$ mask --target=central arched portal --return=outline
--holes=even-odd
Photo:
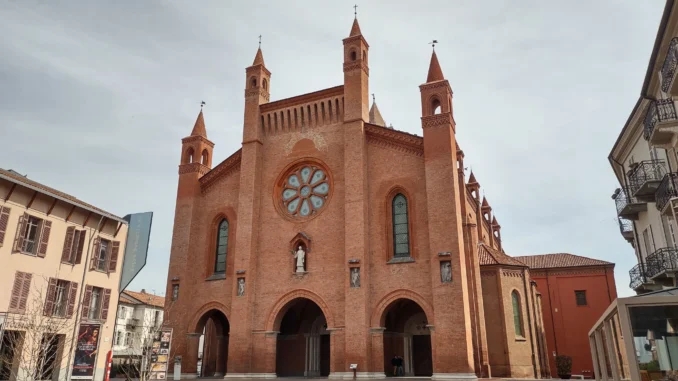
[[[280,377],[309,377],[328,376],[330,371],[330,337],[327,327],[326,319],[320,307],[311,300],[304,298],[298,298],[289,302],[280,312],[282,316],[276,345],[276,374]]]
[[[423,309],[414,301],[407,299],[399,299],[392,302],[386,309],[384,313],[384,367],[387,376],[396,376],[396,369],[392,363],[402,362],[403,376],[432,376],[432,359],[431,338],[426,315]]]
[[[216,309],[212,309],[204,314],[197,323],[196,331],[202,333],[199,340],[198,351],[199,376],[204,377],[224,377],[227,367],[229,332],[230,328],[228,320],[222,312]]]

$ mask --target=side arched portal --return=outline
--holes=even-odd
[[[384,328],[383,340],[384,368],[387,376],[432,376],[433,369],[431,336],[429,328],[430,324],[425,311],[420,305],[411,299],[402,298],[392,301],[385,309],[381,319]]]
[[[228,354],[228,347],[230,327],[229,321],[223,312],[217,309],[211,309],[202,314],[195,325],[195,332],[201,333],[198,348],[198,354],[199,374],[202,377],[222,377],[226,374]]]

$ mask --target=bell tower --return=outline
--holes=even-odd
[[[243,142],[247,142],[253,140],[261,140],[260,115],[259,106],[269,102],[270,96],[270,82],[271,72],[266,68],[261,47],[257,51],[252,65],[246,68],[245,101],[244,129],[243,134]]]
[[[354,20],[349,36],[343,40],[344,50],[344,61],[343,65],[344,77],[344,121],[348,122],[359,119],[369,122],[369,70],[368,65],[369,45],[362,35],[358,21],[356,16]]]

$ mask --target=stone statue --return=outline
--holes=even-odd
[[[351,278],[350,279],[350,287],[353,288],[359,288],[360,286],[360,269],[358,268],[351,268],[350,273]]]
[[[299,246],[297,251],[295,252],[294,257],[296,260],[296,272],[299,273],[304,273],[305,271],[304,264],[305,266],[305,256],[306,254],[302,247],[303,246]]]
[[[451,266],[451,262],[444,261],[446,262],[441,262],[441,282],[444,283],[449,283],[452,281]]]
[[[245,290],[245,279],[243,278],[238,278],[238,285],[237,292],[237,296],[244,296]]]

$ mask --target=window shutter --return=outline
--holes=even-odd
[[[50,235],[52,222],[50,221],[44,220],[40,227],[42,227],[40,237],[40,243],[38,248],[37,257],[45,257],[47,252],[48,243]]]
[[[117,263],[120,245],[120,241],[112,241],[111,244],[111,249],[109,265],[109,273],[113,273],[116,272]]]
[[[107,320],[109,307],[111,291],[110,289],[104,289],[103,298],[101,302],[101,317],[99,317],[103,320]]]
[[[86,288],[85,293],[82,304],[82,313],[81,320],[84,319],[88,319],[89,313],[90,305],[92,290],[93,286],[87,285]]]
[[[71,259],[71,254],[72,250],[75,231],[75,227],[72,226],[67,228],[62,254],[61,261],[70,263]]]
[[[3,245],[5,235],[8,227],[9,215],[11,209],[7,207],[0,207],[0,247],[4,246]]]
[[[78,239],[77,252],[75,264],[80,264],[82,261],[82,256],[84,249],[86,235],[86,231],[85,230],[81,230],[78,235]]]
[[[43,316],[52,316],[56,294],[57,282],[58,280],[55,278],[49,278],[49,280],[45,302],[43,308]]]
[[[19,301],[19,304],[18,309],[22,312],[24,312],[26,307],[28,296],[29,298],[30,287],[32,278],[32,274],[28,273],[24,273],[23,282],[23,284]]]
[[[100,238],[98,237],[94,239],[93,250],[90,263],[90,270],[95,270],[98,266],[98,260],[100,245]]]
[[[23,246],[24,239],[26,232],[28,218],[29,218],[27,213],[24,213],[23,216],[20,216],[13,251],[18,252],[22,250]]]
[[[76,302],[77,294],[78,283],[76,282],[70,282],[69,298],[68,300],[67,317],[69,318],[73,316],[75,306]]]
[[[9,310],[12,312],[16,312],[18,310],[21,292],[23,286],[24,272],[15,272],[15,277],[11,295],[10,300]]]

